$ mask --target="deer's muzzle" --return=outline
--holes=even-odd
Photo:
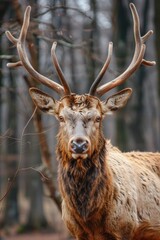
[[[87,158],[88,155],[90,150],[90,142],[88,138],[84,137],[76,136],[77,137],[72,137],[69,142],[69,149],[71,153],[73,158],[77,159],[78,158]]]

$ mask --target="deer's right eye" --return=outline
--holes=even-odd
[[[61,122],[65,122],[64,118],[62,117],[64,116],[59,116],[59,121]]]

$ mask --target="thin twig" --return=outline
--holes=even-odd
[[[37,17],[44,15],[49,12],[52,11],[54,11],[58,9],[62,9],[76,11],[83,15],[84,16],[90,19],[91,20],[93,20],[92,17],[91,17],[84,12],[80,10],[77,8],[71,7],[60,5],[61,6],[50,7],[43,12],[42,12],[34,16]]]
[[[11,189],[18,174],[20,170],[20,166],[22,162],[22,148],[23,138],[25,131],[29,124],[36,112],[37,108],[35,108],[31,116],[24,127],[24,128],[22,132],[21,139],[20,154],[20,158],[17,169],[12,179],[12,182],[8,184],[7,189],[5,193],[2,197],[1,199],[0,197],[0,202],[4,200],[5,198],[9,193]]]
[[[85,41],[84,41],[80,43],[74,44],[67,42],[63,40],[54,40],[61,45],[66,46],[70,48],[81,48],[86,46],[90,43]],[[42,36],[38,36],[38,38],[44,40],[48,42],[53,43],[53,39],[47,38],[49,37]]]

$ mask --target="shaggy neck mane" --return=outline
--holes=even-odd
[[[106,193],[108,189],[106,188],[106,182],[111,180],[109,171],[107,171],[107,165],[105,160],[106,154],[106,149],[105,140],[102,136],[98,150],[98,152],[94,153],[90,158],[84,159],[64,159],[64,156],[67,157],[62,151],[63,150],[57,147],[57,151],[59,159],[59,178],[63,197],[65,198],[69,208],[74,210],[79,216],[85,220],[89,219],[93,214],[97,213],[104,206],[103,199],[106,201],[103,194],[107,195]],[[111,184],[107,184],[109,186]]]

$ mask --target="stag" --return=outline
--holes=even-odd
[[[29,25],[31,8],[29,5],[25,11],[23,24],[19,38],[14,38],[8,30],[6,33],[8,39],[16,46],[20,60],[15,63],[8,63],[8,67],[12,67],[23,66],[35,80],[49,87],[55,91],[61,96],[61,100],[56,100],[47,94],[36,88],[31,87],[29,91],[34,103],[41,111],[55,116],[58,120],[60,124],[56,154],[59,165],[58,176],[59,185],[62,198],[62,216],[64,221],[72,235],[78,240],[101,240],[110,239],[114,240],[137,239],[137,236],[149,236],[144,239],[160,239],[160,233],[159,229],[160,221],[160,153],[144,152],[131,152],[123,153],[117,148],[111,145],[110,141],[104,138],[102,127],[102,122],[105,116],[121,108],[126,104],[132,93],[132,88],[126,88],[109,97],[104,101],[100,101],[100,97],[110,90],[124,83],[142,64],[148,66],[153,66],[156,62],[144,60],[144,56],[146,47],[145,42],[153,32],[150,30],[142,37],[140,31],[140,23],[138,14],[134,4],[130,3],[130,7],[133,18],[135,46],[133,58],[129,66],[122,74],[111,81],[100,86],[100,82],[108,67],[111,60],[113,44],[109,43],[107,58],[100,72],[91,87],[88,94],[79,95],[71,92],[57,59],[55,51],[56,47],[56,42],[52,43],[51,54],[52,60],[61,83],[61,85],[44,76],[37,72],[32,66],[28,58],[25,48],[25,41]],[[154,234],[155,238],[151,238]]]

